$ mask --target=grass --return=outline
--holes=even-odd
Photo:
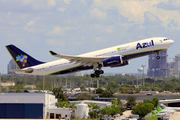
[[[100,120],[97,118],[95,119],[70,119],[73,120]]]
[[[158,118],[158,116],[153,116],[147,119],[148,120],[157,120]]]

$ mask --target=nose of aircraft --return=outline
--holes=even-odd
[[[169,42],[171,45],[175,42],[173,40],[169,40]]]

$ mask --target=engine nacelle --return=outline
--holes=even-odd
[[[117,56],[109,58],[104,61],[103,60],[103,65],[104,67],[111,66],[115,65],[120,64],[122,63],[122,59],[121,56]]]
[[[123,64],[119,64],[110,66],[111,68],[115,67],[119,67],[123,66],[128,65],[131,63],[127,60],[128,61],[123,61]]]

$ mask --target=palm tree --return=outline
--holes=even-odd
[[[59,101],[67,101],[67,96],[63,93],[62,86],[61,87],[57,88],[59,87],[53,89],[53,91],[52,89],[53,93],[58,100]]]
[[[100,106],[97,105],[97,104],[90,102],[92,103],[88,104],[88,107],[92,109],[91,110],[94,112],[92,113],[97,112],[97,110],[100,110]],[[93,117],[94,119],[94,115],[93,113]]]

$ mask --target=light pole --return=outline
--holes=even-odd
[[[146,65],[142,65],[143,69],[143,87],[144,85],[144,67],[146,67]]]

